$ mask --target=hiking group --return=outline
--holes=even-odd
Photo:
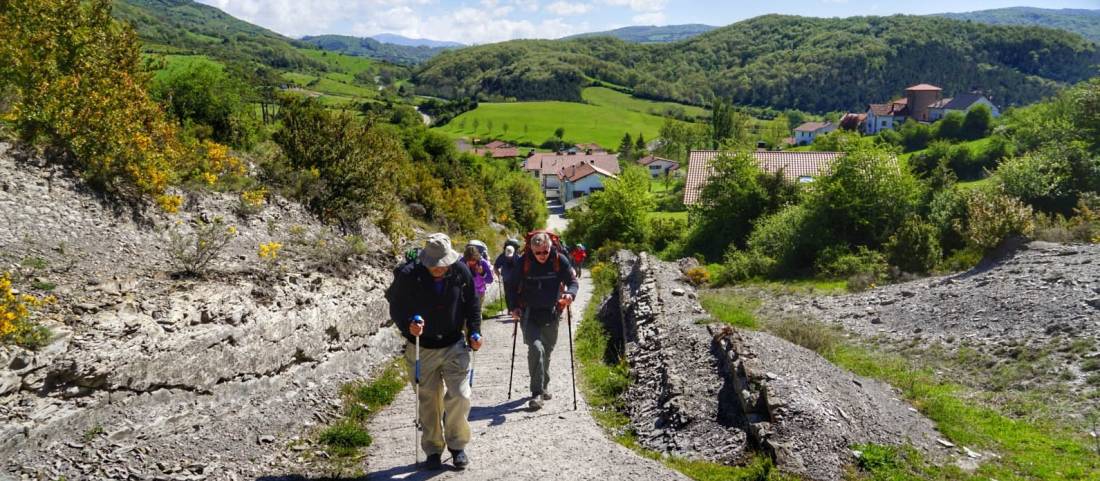
[[[585,256],[582,245],[575,246],[574,253],[567,254],[556,234],[535,230],[527,235],[523,247],[516,238],[506,241],[502,252],[490,266],[488,247],[480,241],[470,241],[461,254],[454,250],[449,236],[439,233],[430,235],[422,248],[409,251],[403,264],[395,268],[393,281],[386,292],[391,318],[406,339],[405,357],[415,384],[417,404],[414,415],[417,435],[424,434],[417,444],[417,464],[420,449],[426,454],[425,469],[441,469],[443,449],[449,450],[455,468],[464,470],[470,461],[465,449],[471,436],[468,418],[471,408],[474,353],[482,347],[481,324],[481,306],[489,285],[496,283],[514,323],[512,358],[514,367],[516,333],[521,327],[524,342],[528,347],[528,369],[530,376],[530,410],[540,409],[552,397],[549,391],[551,354],[556,347],[562,313],[569,313],[568,322],[572,322],[569,307],[578,293],[578,275]],[[570,352],[572,357],[571,324],[569,324]]]

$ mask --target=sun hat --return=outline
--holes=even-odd
[[[419,262],[426,267],[430,268],[435,267],[446,267],[452,265],[461,257],[459,253],[452,248],[450,239],[446,234],[440,233],[434,233],[429,236],[424,247],[419,254]]]

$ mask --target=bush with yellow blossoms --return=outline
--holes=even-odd
[[[238,216],[247,217],[259,213],[263,208],[268,192],[267,188],[261,188],[253,190],[246,190],[240,193],[239,198],[239,203],[237,207]]]
[[[0,277],[0,344],[15,344],[25,348],[34,349],[45,345],[49,338],[49,331],[44,327],[34,322],[32,318],[35,310],[43,306],[57,302],[53,296],[48,296],[41,298],[31,295],[18,293],[13,287],[10,273],[5,272]]]

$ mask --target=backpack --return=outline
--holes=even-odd
[[[565,252],[559,235],[547,230],[537,230],[527,233],[524,239],[524,261],[522,273],[525,277],[530,271],[530,263],[533,256],[531,249],[531,238],[537,234],[541,233],[545,233],[549,235],[551,242],[551,250],[550,255],[553,259],[553,270],[556,274],[560,268],[560,257],[558,253]]]

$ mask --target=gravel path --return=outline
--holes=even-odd
[[[483,321],[485,346],[477,353],[473,405],[471,416],[472,441],[466,448],[472,462],[466,473],[451,469],[449,455],[444,453],[444,471],[418,471],[414,465],[413,390],[411,385],[401,392],[393,404],[373,419],[369,428],[375,439],[368,455],[368,480],[402,479],[407,480],[450,479],[462,476],[480,480],[540,480],[555,479],[578,480],[683,480],[687,478],[655,461],[643,458],[608,438],[588,413],[588,407],[578,392],[578,409],[573,411],[567,333],[562,331],[552,361],[551,399],[541,411],[531,412],[526,409],[528,378],[526,363],[526,347],[520,338],[517,344],[512,399],[507,399],[513,324],[508,318],[499,317]],[[582,278],[578,298],[573,307],[574,321],[578,323],[592,292],[592,285]],[[564,321],[560,329],[567,329]]]

